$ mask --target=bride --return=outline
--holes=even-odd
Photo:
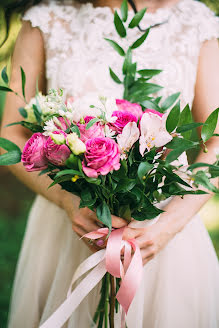
[[[124,239],[135,237],[140,247],[144,265],[143,280],[127,315],[127,328],[219,328],[219,267],[217,258],[208,234],[197,214],[210,195],[194,196],[186,195],[183,200],[178,196],[160,205],[165,211],[160,217],[149,222],[131,224],[125,228]],[[120,6],[120,0],[96,0],[92,3],[82,3],[75,1],[55,1],[49,0],[32,7],[24,14],[22,27],[13,54],[11,80],[12,89],[21,91],[20,66],[25,70],[27,78],[26,96],[28,100],[35,95],[36,78],[43,93],[50,88],[64,88],[66,97],[72,96],[79,99],[83,96],[97,94],[112,95],[118,98],[122,98],[122,89],[111,80],[108,71],[110,65],[119,74],[122,62],[103,38],[118,39],[113,26],[113,9]],[[44,322],[64,301],[73,275],[79,264],[91,254],[101,248],[95,244],[91,245],[84,239],[79,242],[79,236],[99,228],[99,223],[94,213],[87,209],[78,209],[79,198],[63,190],[57,185],[51,189],[46,189],[51,182],[48,177],[26,172],[21,164],[11,167],[12,172],[24,183],[38,194],[31,211],[17,269],[11,303],[8,328],[35,328]],[[194,0],[136,0],[138,10],[147,7],[148,11],[141,23],[142,30],[152,26],[147,42],[135,51],[135,58],[141,68],[163,69],[162,73],[154,77],[154,82],[165,86],[160,95],[165,96],[180,91],[182,106],[189,102],[195,120],[203,122],[212,110],[219,106],[218,90],[219,86],[219,49],[217,39],[219,35],[219,21],[205,5]],[[93,315],[99,300],[99,284],[79,306],[64,327],[71,328],[86,328],[91,326]],[[25,104],[17,97],[12,94],[7,96],[2,126],[20,119],[17,109]],[[13,141],[22,148],[29,136],[27,131],[19,125],[2,130],[2,136]],[[208,153],[201,152],[198,156],[198,162],[213,162],[215,158],[214,148],[219,147],[217,142],[213,137],[207,145]],[[121,227],[126,224],[121,218],[113,217],[113,227]],[[137,29],[130,34],[128,43],[140,36],[142,32]],[[126,40],[119,40],[120,44],[126,49]],[[133,15],[131,7],[128,14]],[[186,161],[185,157],[178,160]]]

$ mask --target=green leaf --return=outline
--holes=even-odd
[[[193,142],[189,140],[181,138],[174,137],[172,141],[167,144],[166,147],[169,149],[174,149],[167,155],[166,160],[166,162],[170,163],[175,160],[185,151],[192,148],[199,146],[199,142]]]
[[[175,137],[167,144],[166,143],[166,147],[169,149],[173,149],[184,148],[186,150],[190,148],[191,148],[195,147],[199,145],[199,142],[194,142],[183,138]]]
[[[149,100],[144,100],[146,101],[142,101],[140,104],[146,108],[154,109],[155,110],[159,112],[162,112],[161,108],[154,102]]]
[[[143,70],[138,70],[137,73],[138,73],[142,76],[145,77],[152,77],[161,73],[162,71],[163,70],[153,69],[141,69]]]
[[[188,123],[190,124],[186,124],[178,127],[176,130],[177,133],[180,133],[192,130],[193,129],[203,125],[203,123]]]
[[[19,163],[21,160],[21,153],[20,149],[17,145],[10,141],[4,138],[0,138],[0,148],[2,148],[8,152],[1,155],[0,158],[0,165],[13,165]]]
[[[97,122],[100,121],[99,118],[94,118],[92,119],[88,122],[86,126],[86,130],[87,130],[91,127]]]
[[[38,107],[34,104],[33,103],[33,108],[34,114],[38,123],[41,124],[42,120],[41,118],[41,114],[38,109]]]
[[[138,168],[138,169],[137,173],[139,178],[141,182],[143,181],[143,177],[153,168],[153,165],[147,162],[141,162]]]
[[[75,125],[70,128],[71,132],[73,132],[77,134],[80,139],[80,131],[78,126],[76,125]]]
[[[181,112],[179,120],[178,127],[188,124],[192,123],[193,122],[192,115],[189,105],[186,105],[182,112]],[[189,139],[190,139],[192,131],[186,131],[181,133],[184,138]]]
[[[121,19],[118,14],[117,11],[115,11],[114,16],[114,24],[117,32],[123,39],[126,35],[126,30]]]
[[[128,5],[127,0],[123,0],[122,4],[121,5],[121,14],[123,22],[126,22],[128,17]]]
[[[93,196],[89,189],[83,189],[81,192],[81,202],[79,207],[90,207],[94,205],[96,201],[96,197],[94,197],[94,194]]]
[[[84,178],[88,183],[91,183],[96,185],[100,185],[101,183],[101,179],[97,178],[90,178],[85,175]]]
[[[133,189],[132,188],[136,185],[136,181],[135,179],[123,178],[121,179],[120,179],[119,183],[116,188],[115,191],[116,192],[120,193],[124,193],[129,191]]]
[[[7,92],[13,92],[13,90],[9,88],[4,86],[0,86],[0,91]]]
[[[148,28],[144,34],[131,45],[131,49],[134,49],[138,47],[143,44],[143,43],[146,39],[150,30],[150,28]]]
[[[201,185],[207,189],[213,192],[218,193],[219,191],[219,189],[217,188],[212,184],[204,171],[198,171],[194,176],[194,183],[198,185]]]
[[[214,133],[215,129],[217,125],[218,118],[219,108],[218,108],[212,112],[207,119],[204,124],[201,131],[201,137],[204,143],[212,137]]]
[[[28,115],[26,110],[24,109],[26,108],[21,107],[18,109],[22,117],[23,116],[25,118],[27,118]]]
[[[62,176],[56,179],[49,185],[48,189],[57,184],[60,184],[61,182],[70,181],[72,177],[71,175],[66,176],[68,175],[64,176]]]
[[[97,218],[105,225],[111,230],[112,228],[112,222],[110,210],[108,206],[104,200],[100,205],[97,206],[96,211]]]
[[[70,168],[75,169],[75,170],[78,169],[78,156],[74,155],[75,154],[70,154],[69,158],[66,160],[65,165]]]
[[[125,56],[125,51],[114,41],[107,38],[104,39],[117,51],[117,53],[121,56]]]
[[[5,166],[12,165],[19,163],[21,160],[21,152],[19,151],[11,151],[6,153],[5,153],[1,155],[0,156],[0,166],[4,166],[5,164]]]
[[[146,12],[146,8],[143,8],[143,9],[136,13],[134,17],[132,19],[128,26],[129,28],[133,28],[139,25],[140,22],[144,16]]]
[[[129,72],[129,67],[131,66],[132,62],[132,52],[131,48],[128,48],[127,53],[126,51],[125,59],[123,65],[123,74],[127,74],[125,73]]]
[[[178,102],[172,109],[169,114],[166,121],[166,128],[169,133],[170,133],[176,128],[179,121],[180,113],[180,102]]]
[[[180,93],[180,92],[173,94],[165,99],[166,100],[162,103],[161,107],[163,110],[164,111],[165,111],[173,105],[179,97]]]
[[[192,170],[196,168],[202,167],[206,167],[211,168],[217,171],[219,171],[219,166],[209,164],[200,162],[199,163],[195,163],[189,166],[188,169],[191,170]]]
[[[132,217],[136,220],[140,221],[149,220],[154,218],[159,215],[159,214],[163,212],[163,211],[159,209],[153,205],[152,205],[150,201],[145,197],[144,199],[144,203],[143,207],[133,213],[132,212]]]
[[[111,77],[116,83],[121,84],[122,84],[121,80],[119,78],[113,71],[109,66],[110,75]]]
[[[81,172],[80,172],[76,170],[70,169],[66,169],[64,170],[63,170],[59,172],[55,175],[55,179],[62,176],[66,175],[70,175],[74,176],[75,175],[82,176]]]
[[[21,72],[22,84],[22,93],[25,100],[25,91],[26,77],[22,67],[20,67]]]
[[[132,96],[135,94],[145,94],[143,95],[147,96],[151,94],[156,93],[162,89],[163,87],[160,86],[156,84],[151,83],[147,83],[135,82],[133,86],[130,88],[130,92]]]
[[[132,220],[131,219],[131,212],[129,204],[125,205],[121,205],[119,208],[119,217],[120,217],[128,221]]]
[[[14,143],[11,141],[4,138],[1,138],[0,136],[0,148],[2,148],[7,151],[16,151],[20,152],[20,148]]]
[[[8,84],[9,81],[7,73],[7,67],[5,66],[2,71],[1,74],[2,80],[6,83],[4,84]]]

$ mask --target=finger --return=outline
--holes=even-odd
[[[144,260],[143,261],[143,265],[147,264],[148,262],[154,258],[154,256],[150,256],[152,257],[149,257]]]
[[[78,222],[77,225],[86,231],[86,233],[98,230],[101,227],[96,223],[98,222],[88,219],[90,218],[84,217],[82,216]]]
[[[140,249],[142,248],[146,248],[152,246],[154,244],[153,240],[149,239],[148,240],[144,234],[141,235],[136,238],[136,240],[138,244]]]
[[[115,228],[121,228],[128,225],[128,222],[125,220],[119,217],[112,215],[112,227]]]
[[[147,259],[155,256],[155,251],[154,247],[150,246],[150,247],[145,248],[147,249],[142,249],[141,252],[142,259],[143,261],[147,260]]]
[[[85,237],[81,239],[92,252],[96,252],[100,250],[101,249],[103,248],[97,246],[94,240],[94,244],[90,244],[87,238]],[[80,237],[84,235],[85,234],[83,229],[77,226],[72,226],[73,229],[76,234]]]
[[[126,227],[123,233],[123,239],[126,240],[132,239],[136,238],[142,234],[142,229],[136,229],[134,228]]]

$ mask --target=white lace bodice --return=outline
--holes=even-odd
[[[51,0],[27,10],[23,20],[30,20],[33,26],[39,27],[42,31],[44,36],[46,53],[46,72],[49,88],[63,88],[67,96],[80,96],[92,92],[108,96],[122,97],[123,90],[121,85],[116,84],[110,77],[108,66],[112,67],[117,75],[121,77],[121,72],[123,57],[119,56],[104,39],[104,37],[115,40],[126,50],[142,33],[137,29],[129,30],[127,39],[121,39],[116,32],[113,23],[113,13],[109,7],[94,7],[91,3],[79,4],[75,1],[70,0],[60,3]],[[162,73],[153,78],[153,82],[165,87],[160,93],[165,97],[172,93],[180,91],[182,104],[192,103],[194,95],[194,90],[199,52],[202,43],[206,40],[219,37],[219,19],[202,3],[192,0],[179,0],[176,5],[170,8],[162,8],[153,13],[146,13],[141,23],[142,28],[168,20],[167,23],[151,29],[147,41],[134,51],[134,58],[138,63],[138,69],[147,68],[163,69]],[[129,21],[133,15],[133,11],[129,10]]]

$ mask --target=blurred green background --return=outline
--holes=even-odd
[[[15,268],[24,234],[28,213],[35,195],[31,192],[14,177],[10,173],[6,167],[0,167],[0,198],[1,202],[0,211],[0,279],[0,328],[6,327],[8,309]],[[0,6],[0,71],[6,64],[10,73],[10,58],[16,38],[21,26],[20,19],[20,12],[22,7],[27,1],[16,1],[12,0],[8,1],[2,0]],[[210,200],[202,209],[200,213],[212,239],[219,258],[219,195]],[[219,0],[203,0],[207,5],[219,15]],[[0,92],[0,122],[4,106],[4,93]]]

